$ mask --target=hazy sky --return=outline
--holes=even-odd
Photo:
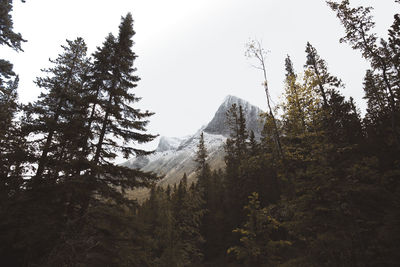
[[[32,81],[41,74],[40,69],[49,67],[48,58],[56,58],[61,51],[60,45],[65,44],[65,39],[74,39],[79,36],[84,38],[91,54],[102,43],[109,32],[117,34],[120,17],[131,11],[135,21],[134,28],[136,32],[134,50],[139,57],[136,61],[137,73],[141,80],[135,94],[143,97],[140,106],[156,113],[148,127],[151,133],[167,136],[182,136],[194,133],[199,127],[210,121],[219,105],[228,93],[243,98],[262,108],[266,109],[264,89],[261,85],[263,79],[260,71],[251,67],[251,63],[244,55],[246,42],[252,37],[262,40],[264,47],[271,51],[267,59],[268,80],[273,98],[276,104],[283,90],[284,70],[284,60],[287,53],[291,56],[297,72],[301,72],[305,59],[305,47],[307,40],[316,47],[320,54],[328,63],[330,71],[344,81],[346,88],[343,92],[346,96],[353,96],[361,109],[366,109],[363,100],[362,81],[367,65],[358,52],[353,50],[346,44],[340,44],[338,40],[345,33],[338,20],[323,0],[131,0],[29,0],[24,4],[15,0],[14,17],[15,30],[21,33],[28,42],[23,44],[24,52],[16,53],[4,47],[0,49],[1,57],[11,61],[20,77],[20,100],[24,102],[35,100],[39,92]],[[388,27],[393,23],[393,14],[399,12],[399,5],[392,0],[352,0],[352,4],[373,5],[378,34],[386,39]]]

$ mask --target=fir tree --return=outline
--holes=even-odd
[[[25,137],[21,130],[20,124],[14,120],[19,109],[19,105],[17,101],[18,96],[17,91],[19,81],[19,77],[14,73],[12,63],[4,59],[0,59],[0,181],[0,186],[3,190],[0,194],[5,193],[5,196],[16,192],[22,184],[22,179],[21,175],[24,171],[22,167],[22,162],[26,160],[25,145]],[[17,51],[23,51],[20,44],[25,41],[20,34],[13,31],[13,22],[11,14],[13,6],[12,0],[9,0],[0,2],[0,45],[5,45]]]
[[[21,43],[25,41],[20,33],[14,32],[13,27],[13,22],[11,14],[13,7],[13,0],[5,0],[0,2],[0,45],[5,45],[17,51],[23,51],[21,47]],[[4,83],[4,79],[10,79],[10,77],[15,76],[15,74],[12,69],[14,65],[8,61],[0,58],[0,88],[5,87]]]
[[[62,159],[66,142],[72,143],[79,139],[79,137],[70,137],[68,141],[65,139],[68,132],[71,132],[71,123],[74,123],[73,114],[77,112],[76,108],[79,104],[80,99],[84,90],[84,75],[88,67],[88,60],[86,57],[86,46],[82,38],[78,38],[74,41],[67,40],[67,46],[62,46],[64,52],[55,60],[50,60],[55,66],[51,68],[43,70],[48,76],[37,78],[36,83],[38,87],[46,90],[39,95],[39,100],[34,103],[25,107],[26,112],[33,118],[25,127],[29,129],[32,134],[44,134],[44,139],[38,139],[40,150],[40,154],[38,157],[38,165],[34,179],[35,182],[39,182],[44,178],[43,175],[51,160],[51,164],[52,168],[58,168],[63,171],[66,171],[61,160],[57,162],[58,158]],[[76,135],[80,133],[79,129],[75,128],[72,133]],[[46,176],[51,173],[47,168]],[[77,153],[76,150],[68,153]]]
[[[399,75],[398,60],[398,25],[398,16],[395,16],[395,21],[392,27],[389,31],[389,42],[383,39],[380,40],[381,46],[378,45],[378,38],[376,34],[372,32],[375,24],[370,14],[372,9],[371,7],[363,7],[351,8],[348,0],[344,0],[340,3],[327,1],[328,4],[340,20],[345,29],[346,35],[339,41],[348,43],[355,49],[360,50],[363,57],[371,63],[371,70],[380,81],[381,86],[378,89],[384,91],[380,94],[386,95],[385,100],[386,104],[389,108],[392,139],[398,150],[400,147],[399,112],[399,86],[398,79]]]
[[[136,148],[131,143],[143,143],[153,140],[155,136],[146,133],[147,118],[153,114],[147,111],[143,112],[133,106],[139,99],[132,91],[137,85],[139,78],[133,74],[135,70],[133,63],[137,56],[132,50],[133,43],[132,38],[134,34],[132,17],[129,12],[121,21],[118,37],[114,38],[110,33],[103,45],[94,55],[95,60],[91,72],[93,76],[91,82],[92,86],[88,99],[92,99],[88,111],[88,119],[85,125],[91,128],[86,131],[88,135],[83,139],[88,141],[81,150],[89,155],[85,157],[90,160],[88,169],[84,169],[80,179],[84,186],[79,197],[80,214],[85,214],[110,203],[109,206],[120,205],[133,212],[136,206],[134,201],[129,200],[125,194],[125,189],[131,189],[137,186],[149,186],[157,177],[153,174],[144,172],[117,165],[113,161],[119,152],[125,157],[133,155],[142,155],[150,153]],[[110,253],[111,248],[120,244],[117,237],[123,226],[122,224],[109,231],[110,245],[103,244]],[[112,224],[113,216],[99,215],[105,223]],[[88,221],[87,226],[95,230],[98,226],[96,221]],[[99,232],[100,244],[103,235]]]
[[[316,50],[308,41],[306,47],[305,53],[306,51],[307,57],[306,63],[304,66],[311,69],[315,74],[317,84],[319,88],[320,94],[323,100],[323,105],[326,106],[328,105],[328,96],[329,92],[338,87],[342,86],[342,82],[336,77],[329,74],[327,68],[326,62],[319,56]]]
[[[1,10],[1,16],[0,18],[1,24],[0,45],[6,45],[18,51],[22,51],[21,44],[21,43],[25,41],[22,37],[20,33],[15,33],[13,30],[13,21],[11,16],[11,12],[13,8],[13,0],[5,0],[7,1],[2,1],[0,6]],[[22,3],[26,1],[22,0]]]
[[[247,219],[243,226],[233,231],[240,234],[240,245],[229,248],[227,252],[236,255],[237,260],[245,266],[275,266],[283,262],[283,258],[287,255],[282,255],[276,254],[275,250],[287,250],[292,244],[291,242],[284,240],[275,240],[279,237],[280,223],[268,215],[268,211],[266,208],[262,208],[257,193],[252,193],[249,197],[249,202],[244,208],[247,212]]]
[[[148,124],[147,118],[154,113],[147,111],[143,112],[131,105],[140,100],[131,90],[136,87],[139,78],[132,73],[136,70],[133,66],[136,55],[131,49],[133,42],[131,39],[135,33],[132,28],[133,21],[132,16],[129,14],[123,18],[119,30],[119,34],[117,38],[113,38],[111,34],[108,36],[104,45],[98,52],[94,54],[95,61],[94,66],[95,80],[96,84],[100,86],[95,109],[97,109],[91,125],[93,137],[92,136],[91,146],[94,150],[94,154],[92,159],[91,176],[96,179],[105,180],[111,184],[124,188],[136,186],[141,184],[146,185],[154,177],[138,171],[134,171],[112,164],[110,160],[114,159],[118,153],[122,153],[126,157],[133,155],[143,155],[149,153],[143,150],[132,147],[131,142],[144,143],[153,140],[156,136],[144,133],[146,125]],[[104,190],[104,194],[110,193],[109,187],[97,190]]]
[[[4,189],[9,194],[13,191],[18,190],[22,183],[22,179],[21,175],[23,171],[22,166],[21,166],[25,159],[25,149],[24,145],[26,142],[18,123],[15,121],[15,117],[18,110],[17,96],[18,78],[17,76],[15,80],[10,80],[4,90],[0,87],[1,92],[0,99],[0,148],[1,152],[0,157],[0,178],[1,180],[0,185],[2,188],[2,194]]]
[[[230,136],[227,140],[225,146],[226,180],[225,178],[226,190],[226,200],[229,211],[229,226],[226,227],[233,229],[233,228],[238,226],[243,216],[242,212],[235,207],[243,206],[244,196],[245,193],[242,190],[243,178],[240,171],[240,166],[247,154],[247,135],[246,124],[241,105],[239,108],[234,103],[227,113],[227,119],[230,129]]]
[[[197,179],[198,177],[198,183],[201,189],[205,195],[205,199],[207,194],[209,190],[210,169],[208,164],[207,162],[207,158],[208,156],[206,147],[204,141],[204,133],[202,132],[200,136],[200,138],[199,143],[197,147],[196,156],[195,160],[197,164],[197,170],[198,174]]]

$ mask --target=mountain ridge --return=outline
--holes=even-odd
[[[226,140],[229,136],[229,129],[227,122],[226,114],[230,107],[234,104],[242,106],[246,122],[247,129],[252,130],[257,138],[261,136],[261,130],[260,115],[263,111],[249,102],[235,96],[228,95],[224,100],[217,110],[214,116],[208,124],[202,127],[192,135],[181,138],[177,137],[160,137],[159,143],[154,153],[148,156],[143,156],[131,159],[122,164],[130,168],[139,168],[144,171],[153,172],[164,177],[157,183],[161,186],[172,185],[178,183],[185,172],[189,183],[195,181],[196,174],[195,173],[196,165],[194,160],[196,156],[197,146],[199,142],[201,133],[203,132],[208,155],[207,161],[211,169],[219,169],[225,166],[224,158],[225,154],[224,145]]]

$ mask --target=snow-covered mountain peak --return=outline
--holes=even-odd
[[[259,119],[262,112],[261,109],[251,104],[247,101],[232,95],[228,95],[218,109],[213,118],[206,127],[203,131],[212,134],[218,134],[228,136],[230,132],[227,122],[226,114],[233,104],[235,104],[238,106],[242,106],[246,121],[247,129],[254,131],[256,136],[260,136],[261,130]]]
[[[226,114],[230,107],[234,104],[242,106],[246,121],[247,129],[254,131],[256,138],[260,136],[261,130],[260,115],[262,110],[246,101],[232,95],[228,95],[218,109],[213,119],[206,125],[202,127],[194,134],[183,138],[167,137],[161,137],[157,148],[154,154],[147,156],[137,157],[126,162],[122,165],[132,168],[139,168],[143,170],[156,173],[165,177],[158,183],[161,185],[173,184],[178,183],[185,172],[190,182],[196,180],[196,164],[195,159],[201,133],[204,133],[204,141],[208,154],[207,162],[209,163],[211,169],[223,168],[225,164],[224,159],[225,154],[224,145],[230,133],[227,123]]]
[[[169,137],[162,136],[159,141],[158,147],[157,147],[156,151],[158,152],[162,152],[170,150],[176,150],[184,139],[185,138]]]
[[[238,106],[243,106],[241,107],[245,110],[253,108],[255,108],[260,109],[249,102],[245,100],[235,96],[231,95],[227,95],[224,100],[222,104],[221,103],[220,108],[222,107],[228,109],[234,104],[235,104]]]

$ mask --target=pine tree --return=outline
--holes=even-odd
[[[246,120],[244,114],[243,107],[241,106],[238,107],[236,104],[233,104],[226,114],[228,123],[228,127],[230,128],[230,139],[233,143],[234,157],[239,160],[247,154],[247,145],[248,133],[246,127]]]
[[[350,2],[346,0],[339,3],[329,1],[328,4],[335,13],[344,27],[346,35],[339,41],[349,43],[353,49],[359,50],[364,58],[370,62],[372,68],[366,72],[364,83],[365,98],[368,104],[367,113],[363,121],[366,134],[365,142],[363,146],[364,156],[352,166],[351,170],[356,170],[351,177],[357,177],[357,181],[364,190],[357,190],[370,195],[369,199],[373,202],[367,205],[376,207],[373,211],[367,212],[363,210],[364,219],[358,229],[366,229],[377,243],[373,246],[373,241],[364,238],[360,232],[357,237],[363,250],[368,252],[368,257],[359,257],[358,260],[373,265],[396,265],[399,261],[398,256],[394,251],[400,240],[398,231],[393,230],[398,226],[400,221],[396,207],[398,207],[399,186],[398,182],[399,172],[399,167],[400,130],[398,121],[400,117],[399,108],[399,63],[398,59],[399,29],[399,16],[395,14],[393,24],[389,30],[388,40],[381,39],[372,31],[375,25],[371,13],[372,7],[350,7]],[[357,208],[362,210],[364,205],[358,202]],[[376,232],[379,232],[379,237],[374,237]],[[364,174],[362,179],[360,173]]]
[[[73,41],[67,40],[67,46],[62,46],[64,52],[58,56],[57,60],[49,60],[55,67],[43,70],[48,75],[44,77],[38,77],[36,81],[37,86],[46,90],[39,95],[39,100],[32,104],[25,107],[27,114],[32,118],[25,127],[33,134],[41,134],[45,136],[44,139],[37,139],[40,149],[37,162],[38,166],[33,181],[38,183],[44,179],[43,174],[46,176],[50,175],[50,169],[47,167],[51,165],[52,170],[56,169],[65,173],[66,167],[62,161],[65,151],[66,142],[75,143],[79,136],[75,136],[67,137],[68,133],[78,135],[83,129],[72,128],[75,122],[77,110],[75,110],[80,103],[85,84],[83,79],[88,67],[88,60],[86,56],[86,46],[83,38],[78,38]],[[77,153],[76,150],[68,153]],[[87,114],[81,114],[83,117]]]
[[[113,162],[117,155],[121,154],[125,157],[148,154],[149,152],[135,148],[132,143],[143,143],[153,140],[155,136],[146,133],[147,118],[153,114],[147,111],[143,112],[133,106],[139,99],[132,91],[137,85],[139,78],[133,74],[135,70],[133,63],[137,56],[132,50],[133,24],[132,16],[129,12],[121,21],[118,37],[114,38],[112,34],[108,35],[102,47],[93,55],[94,63],[88,74],[90,88],[85,95],[86,119],[82,133],[82,141],[77,158],[86,160],[88,164],[76,166],[75,171],[79,178],[80,186],[76,192],[74,201],[78,210],[78,216],[86,227],[80,230],[94,233],[95,238],[100,245],[101,250],[93,249],[97,255],[110,253],[110,261],[118,261],[118,254],[114,247],[124,246],[118,237],[123,232],[124,224],[118,216],[124,216],[115,212],[108,216],[106,210],[116,205],[133,213],[135,212],[136,203],[128,199],[124,190],[139,186],[148,186],[156,179],[156,175],[117,165]],[[89,260],[86,264],[91,264],[99,260],[94,257],[93,261]],[[97,220],[91,220],[89,214],[93,214]],[[105,225],[104,232],[99,231]],[[114,228],[110,227],[115,221]],[[88,253],[92,250],[89,246]]]
[[[5,0],[0,2],[0,45],[5,45],[17,51],[23,51],[21,47],[21,43],[25,41],[20,33],[13,32],[13,22],[11,14],[13,7],[13,0]],[[4,82],[9,79],[13,76],[16,76],[12,69],[13,65],[8,61],[0,58],[0,88],[5,87]]]
[[[336,77],[329,74],[327,68],[326,62],[319,56],[316,49],[307,41],[306,50],[307,58],[305,66],[306,68],[310,68],[315,74],[317,84],[319,88],[321,97],[322,97],[324,106],[328,106],[328,93],[335,89],[342,86],[342,82]]]
[[[5,196],[12,194],[19,190],[22,183],[22,179],[21,175],[24,171],[21,165],[26,160],[25,147],[25,137],[22,132],[19,123],[14,120],[19,109],[17,89],[19,81],[19,77],[14,73],[12,63],[4,59],[0,59],[0,186],[2,189],[0,194],[5,193]],[[5,45],[17,51],[23,51],[20,44],[25,41],[20,34],[13,31],[13,23],[11,13],[13,6],[12,0],[9,0],[0,2],[0,45]]]
[[[36,158],[31,161],[38,164],[36,174],[14,204],[16,210],[11,213],[7,210],[1,210],[1,215],[8,211],[9,217],[0,224],[0,235],[10,241],[23,223],[23,233],[36,233],[20,236],[17,241],[21,244],[19,250],[7,247],[0,247],[1,255],[8,255],[4,261],[22,254],[20,261],[44,266],[65,265],[80,265],[90,266],[102,264],[116,266],[141,266],[148,260],[145,249],[137,242],[148,241],[147,237],[140,234],[137,238],[133,237],[143,226],[134,222],[128,222],[134,218],[136,203],[128,199],[124,193],[126,189],[141,185],[148,185],[156,179],[155,175],[115,165],[112,161],[120,152],[128,156],[135,154],[144,154],[148,152],[132,147],[132,142],[144,142],[152,140],[155,136],[145,133],[146,119],[153,113],[141,111],[131,105],[140,99],[131,92],[139,78],[131,73],[135,71],[132,64],[136,56],[131,49],[133,42],[132,18],[129,13],[122,21],[118,38],[108,38],[104,46],[94,55],[95,61],[93,66],[86,57],[86,47],[81,37],[63,47],[64,51],[54,62],[54,67],[44,71],[49,75],[37,79],[37,85],[46,90],[38,101],[25,107],[27,118],[24,123],[24,130],[29,131],[36,139],[32,141],[37,144]],[[129,249],[137,251],[132,255],[125,255]],[[4,236],[3,229],[9,230]],[[22,221],[17,226],[14,221]]]
[[[226,180],[225,178],[226,190],[226,200],[229,212],[229,224],[228,228],[233,229],[239,225],[243,216],[242,212],[236,208],[243,206],[243,201],[245,201],[246,193],[242,191],[243,178],[240,169],[241,163],[247,155],[247,135],[246,122],[243,113],[242,107],[235,104],[234,103],[227,113],[227,119],[230,129],[230,136],[227,140],[225,146]]]
[[[243,226],[243,227],[235,229],[234,232],[240,234],[240,244],[228,249],[228,254],[232,253],[236,255],[237,260],[245,266],[275,266],[282,262],[283,255],[276,253],[276,250],[287,250],[292,244],[291,242],[284,240],[275,240],[279,237],[280,223],[268,215],[268,211],[266,208],[262,208],[257,193],[253,193],[247,198],[249,199],[248,203],[244,208],[247,212],[247,219]]]
[[[296,113],[298,113],[296,117],[297,117],[297,120],[301,122],[301,125],[304,131],[306,126],[305,125],[305,118],[301,105],[305,100],[303,100],[301,95],[299,95],[298,89],[299,85],[296,83],[297,77],[295,73],[292,61],[291,61],[289,54],[285,60],[286,80],[286,90],[288,95],[291,95],[291,98],[293,98],[289,100],[295,102],[295,107],[297,107]]]
[[[197,163],[197,167],[196,169],[198,173],[197,177],[199,186],[203,192],[205,199],[207,199],[207,195],[209,190],[209,181],[211,172],[208,164],[207,161],[208,154],[207,153],[207,149],[204,142],[204,134],[203,131],[200,135],[200,139],[197,148],[195,162]]]
[[[17,96],[18,78],[17,76],[16,79],[8,81],[7,85],[4,89],[0,88],[2,94],[0,96],[0,148],[1,152],[0,157],[0,186],[2,189],[0,194],[5,193],[5,195],[10,195],[14,192],[18,191],[23,182],[21,176],[24,171],[22,167],[22,164],[26,159],[25,149],[26,141],[20,127],[19,123],[15,121],[15,117],[18,110]]]
[[[18,51],[22,51],[21,45],[22,44],[20,43],[25,41],[22,37],[20,33],[15,33],[13,30],[13,23],[12,19],[11,14],[10,14],[13,8],[13,0],[5,0],[7,1],[2,1],[0,6],[1,10],[1,17],[0,17],[2,32],[1,30],[0,41],[0,45],[6,45]],[[22,3],[26,1],[22,0]]]
[[[224,186],[223,182],[224,176],[221,170],[217,171],[213,171],[210,177],[210,185],[208,191],[208,199],[205,208],[203,218],[201,225],[201,233],[204,238],[203,250],[204,252],[204,262],[215,262],[215,265],[223,265],[223,262],[218,262],[224,259],[227,244],[226,239],[230,234],[225,227],[226,227],[227,214],[224,203],[225,203]]]
[[[329,73],[326,61],[319,56],[316,49],[308,42],[306,47],[307,59],[305,66],[305,68],[313,72],[317,88],[322,99],[322,105],[323,113],[321,113],[321,117],[324,121],[321,125],[321,130],[325,131],[333,143],[347,143],[351,141],[362,139],[360,117],[356,108],[352,100],[348,101],[340,94],[339,89],[344,87],[340,79]],[[346,129],[350,129],[347,124],[351,124],[354,127],[352,132],[346,132]]]
[[[94,65],[95,83],[100,86],[95,108],[96,110],[91,126],[93,135],[91,143],[94,151],[90,176],[95,179],[99,179],[123,188],[132,187],[141,184],[146,185],[149,181],[153,179],[153,175],[147,175],[141,172],[112,164],[110,160],[113,160],[120,151],[126,158],[132,155],[143,155],[148,153],[146,151],[132,147],[130,142],[143,143],[153,140],[156,136],[144,133],[148,121],[146,119],[154,113],[147,111],[143,112],[138,109],[132,107],[131,105],[140,100],[131,90],[136,87],[139,78],[132,73],[136,70],[133,66],[136,55],[131,49],[133,42],[131,39],[135,33],[132,28],[133,21],[130,13],[122,19],[117,39],[110,34],[107,38],[103,46],[98,52],[94,54],[95,61]],[[103,194],[110,194],[109,187],[97,190],[105,190]]]
[[[20,190],[15,196],[7,209],[1,211],[9,213],[0,228],[2,233],[7,233],[3,239],[16,238],[13,242],[17,242],[21,245],[18,249],[11,247],[7,248],[1,247],[0,251],[5,262],[9,260],[14,261],[18,258],[17,264],[23,265],[27,263],[45,265],[45,259],[60,240],[62,235],[68,231],[67,220],[74,220],[66,210],[76,208],[76,202],[71,201],[71,195],[75,194],[74,188],[66,186],[65,182],[70,166],[61,155],[66,155],[64,141],[71,143],[76,140],[68,140],[67,134],[71,126],[72,116],[75,112],[76,101],[80,96],[82,84],[82,67],[86,51],[83,39],[79,38],[74,41],[67,41],[67,46],[63,46],[63,52],[54,62],[54,67],[43,71],[48,75],[37,79],[37,84],[45,90],[38,101],[24,107],[25,114],[21,118],[21,128],[14,132],[15,136],[25,136],[30,135],[29,143],[20,138],[16,140],[22,148],[22,152],[14,147],[14,153],[22,154],[23,166],[32,173],[35,163],[39,165],[35,176],[30,179],[22,180],[25,184],[19,184]],[[75,129],[74,136],[79,135],[81,129]],[[76,151],[69,149],[68,154],[73,155]],[[21,162],[21,155],[14,159]],[[11,154],[7,158],[12,159]],[[74,239],[69,235],[70,240]],[[10,207],[14,207],[11,212]],[[20,225],[24,225],[23,230]]]
[[[204,255],[202,249],[204,241],[201,231],[201,224],[205,210],[204,209],[205,203],[203,199],[202,192],[192,183],[188,189],[187,186],[187,181],[183,178],[178,187],[175,210],[176,228],[178,231],[179,237],[178,246],[181,250],[182,266],[188,266],[201,263]]]
[[[77,169],[81,186],[76,195],[77,200],[78,214],[82,219],[87,231],[93,231],[96,239],[103,249],[98,254],[110,253],[110,260],[116,261],[118,256],[113,248],[124,245],[118,239],[125,226],[119,223],[113,228],[108,227],[106,232],[98,231],[100,224],[112,225],[114,221],[118,222],[120,218],[114,218],[119,213],[108,215],[104,211],[116,205],[133,212],[135,211],[136,203],[128,199],[124,190],[139,186],[149,186],[157,177],[153,174],[117,165],[113,161],[119,153],[126,157],[150,153],[134,147],[133,143],[143,143],[153,140],[155,136],[146,133],[147,118],[154,113],[147,111],[143,112],[133,106],[139,99],[132,91],[137,85],[139,78],[133,74],[135,70],[133,63],[137,56],[132,50],[133,41],[131,40],[134,34],[132,17],[129,12],[121,21],[118,37],[114,38],[112,34],[108,35],[102,47],[93,55],[94,59],[93,66],[89,73],[90,83],[90,89],[87,95],[87,119],[85,123],[86,131],[83,131],[83,140],[80,157],[89,160],[87,167],[79,165]],[[99,220],[87,220],[87,214],[94,214]],[[88,251],[92,251],[89,246]]]
[[[149,200],[145,202],[139,210],[139,216],[147,227],[146,231],[150,238],[147,249],[153,260],[151,266],[192,266],[201,263],[203,256],[201,248],[204,241],[200,232],[201,220],[204,212],[203,207],[204,203],[197,187],[193,184],[188,188],[186,173],[170,196],[163,188],[152,188]]]
[[[398,32],[399,18],[395,15],[395,21],[392,27],[389,31],[389,42],[383,39],[380,40],[381,46],[378,45],[378,38],[376,34],[372,32],[375,24],[370,14],[372,9],[371,7],[363,7],[351,8],[348,0],[344,0],[340,3],[329,1],[327,2],[331,9],[335,12],[345,29],[346,35],[339,41],[349,43],[353,49],[360,50],[363,57],[371,63],[371,71],[376,79],[380,80],[379,90],[382,91],[381,95],[385,95],[384,101],[389,108],[391,131],[391,138],[398,150],[400,147],[399,110],[399,86],[398,79],[400,71],[398,61]]]
[[[130,13],[122,21],[119,30],[118,38],[112,42],[111,34],[104,45],[112,47],[104,47],[111,50],[111,54],[109,57],[109,61],[103,62],[101,58],[97,58],[94,66],[95,70],[104,68],[105,67],[108,73],[96,78],[103,82],[103,90],[104,97],[98,106],[102,109],[102,113],[98,119],[99,123],[98,141],[96,145],[96,149],[93,161],[94,165],[100,165],[107,162],[108,158],[114,159],[115,155],[112,149],[116,149],[121,152],[127,157],[133,154],[145,155],[145,151],[125,145],[117,146],[115,142],[106,137],[111,133],[118,138],[122,138],[125,142],[134,141],[140,143],[151,141],[155,136],[138,132],[144,131],[148,121],[144,120],[153,114],[147,111],[143,112],[137,109],[132,108],[129,104],[136,102],[141,99],[137,97],[129,91],[134,88],[139,80],[137,76],[131,74],[136,70],[132,65],[136,57],[135,53],[131,49],[133,43],[131,39],[135,33],[132,28],[133,21]]]

